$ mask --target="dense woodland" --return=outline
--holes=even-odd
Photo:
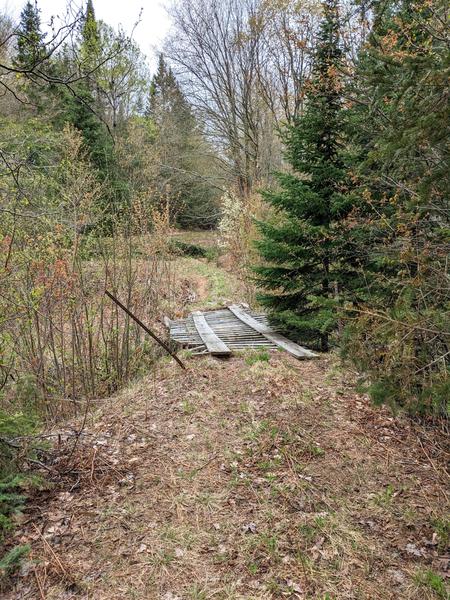
[[[217,230],[231,269],[242,281],[252,303],[266,309],[274,323],[291,338],[324,353],[333,352],[358,373],[360,386],[376,403],[438,425],[448,418],[450,337],[449,56],[448,4],[443,0],[176,0],[169,8],[173,26],[152,70],[130,32],[115,29],[97,18],[92,0],[78,12],[69,4],[65,17],[43,25],[38,2],[27,1],[17,23],[6,11],[0,14],[0,475],[0,526],[7,535],[11,516],[22,501],[20,472],[43,459],[30,440],[42,426],[85,411],[90,399],[108,397],[145,371],[160,356],[142,332],[103,296],[107,287],[150,324],[177,311],[173,279],[173,260],[182,249],[171,240],[174,230]],[[18,546],[2,566],[15,564],[22,551]]]

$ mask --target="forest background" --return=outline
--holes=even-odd
[[[359,372],[361,385],[375,401],[420,418],[441,421],[448,415],[450,348],[448,98],[449,51],[448,6],[443,0],[376,0],[369,2],[298,0],[177,0],[170,9],[172,27],[153,73],[131,34],[97,19],[91,0],[79,12],[69,5],[65,16],[44,29],[38,4],[27,1],[17,24],[6,12],[0,15],[0,462],[4,482],[4,529],[10,526],[8,515],[20,501],[17,463],[39,460],[36,448],[24,444],[41,425],[85,410],[87,400],[114,394],[157,359],[157,352],[139,330],[103,297],[106,286],[149,323],[157,323],[163,314],[175,315],[173,256],[198,250],[175,241],[174,229],[218,229],[228,268],[240,276],[248,300],[268,306],[272,319],[298,340],[322,351],[336,348]]]

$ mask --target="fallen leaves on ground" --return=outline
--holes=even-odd
[[[443,597],[429,572],[444,581],[448,567],[444,530],[448,483],[445,467],[444,436],[401,417],[394,419],[387,410],[372,407],[366,397],[356,394],[352,376],[339,368],[333,357],[301,363],[279,351],[249,367],[243,356],[220,362],[211,358],[189,361],[187,374],[165,362],[154,375],[113,398],[91,417],[76,454],[77,470],[56,489],[36,497],[16,534],[16,543],[32,543],[32,555],[4,599],[21,598],[122,600],[128,598],[172,600],[229,599],[429,599]]]

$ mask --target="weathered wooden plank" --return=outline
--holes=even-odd
[[[208,324],[204,316],[201,312],[197,311],[192,313],[193,321],[199,335],[209,352],[213,355],[218,356],[231,356],[231,351],[228,347],[214,332]]]
[[[311,358],[317,357],[317,354],[289,340],[283,336],[275,332],[267,325],[258,321],[246,312],[238,305],[232,305],[227,308],[239,319],[266,338],[296,357],[300,359]]]

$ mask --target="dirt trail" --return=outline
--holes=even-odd
[[[350,376],[338,370],[331,358],[310,362],[300,362],[278,351],[270,355],[252,353],[221,362],[210,358],[189,360],[187,374],[165,361],[157,373],[106,403],[92,418],[79,451],[85,453],[85,471],[74,484],[58,491],[44,506],[38,497],[39,510],[17,535],[17,542],[31,542],[37,566],[28,565],[6,598],[46,598],[199,600],[214,599],[333,599],[444,598],[445,591],[439,587],[446,565],[443,536],[436,532],[445,512],[445,477],[440,439],[404,420],[394,421],[386,411],[372,408],[364,397],[356,395]],[[429,573],[438,576],[434,584]]]

